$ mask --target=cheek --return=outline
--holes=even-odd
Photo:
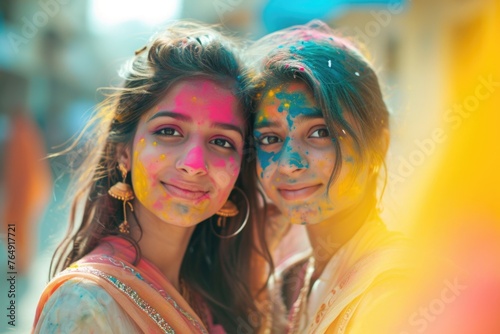
[[[145,167],[142,162],[139,158],[137,154],[134,154],[132,169],[132,183],[135,195],[139,199],[143,200],[148,197],[149,181],[149,175]]]
[[[236,181],[240,171],[240,166],[241,162],[240,158],[236,159],[233,156],[228,159],[214,159],[212,163],[213,170],[214,170],[211,176],[213,182],[220,191],[222,193],[229,193],[233,186]]]
[[[331,154],[326,153],[328,154],[325,154],[320,157],[315,158],[318,168],[320,173],[326,177],[330,178],[333,172],[336,160],[335,155],[330,153]]]
[[[158,153],[156,142],[148,143],[141,138],[136,144],[134,149],[132,167],[132,183],[137,197],[144,199],[148,196],[148,189],[150,189],[152,185],[158,182],[158,172],[162,164],[166,157],[165,154]]]
[[[277,162],[278,155],[274,152],[268,152],[261,149],[257,149],[257,171],[259,178],[263,179],[264,178],[269,177],[269,175],[265,175],[271,173],[274,169]]]
[[[366,166],[356,166],[359,161],[354,155],[346,155],[343,161],[343,165],[336,183],[332,188],[330,195],[337,201],[351,202],[359,199],[364,195],[367,182],[367,170]]]

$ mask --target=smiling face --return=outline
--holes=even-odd
[[[359,157],[349,136],[345,135],[337,139],[331,138],[322,113],[305,83],[299,82],[288,83],[270,89],[263,94],[256,117],[254,135],[257,141],[257,174],[266,194],[271,200],[293,224],[314,224],[322,222],[345,210],[357,205],[362,199],[368,181],[368,167],[359,163]],[[333,140],[339,140],[343,158],[342,167],[335,182],[327,187],[337,158]]]
[[[245,124],[240,105],[230,90],[212,81],[201,78],[180,80],[170,88],[157,106],[142,116],[138,124],[127,166],[131,166],[132,183],[135,194],[134,206],[139,221],[158,218],[162,221],[179,226],[192,226],[211,216],[223,206],[227,199],[239,174],[244,143],[244,134]]]

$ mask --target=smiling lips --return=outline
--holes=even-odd
[[[317,184],[315,185],[288,185],[278,186],[277,189],[283,198],[290,201],[303,200],[305,199],[317,191],[321,186],[321,184]]]
[[[162,183],[166,189],[172,196],[188,200],[195,201],[199,200],[208,199],[208,195],[209,191],[204,188],[197,185],[180,183],[168,182],[170,183]]]

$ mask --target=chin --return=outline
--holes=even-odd
[[[292,208],[288,208],[284,209],[285,216],[289,219],[290,223],[297,225],[311,225],[319,223],[325,219],[319,213],[318,209],[310,209],[306,204],[301,206],[300,205]]]
[[[182,227],[189,227],[194,226],[207,219],[206,215],[201,215],[195,212],[182,210],[176,210],[170,212],[161,218],[165,223]]]

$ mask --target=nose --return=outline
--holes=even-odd
[[[193,147],[188,150],[186,154],[182,155],[178,160],[176,164],[176,169],[191,176],[198,175],[205,175],[208,171],[208,167],[205,160],[205,155],[203,150],[201,146],[197,145],[197,146]]]
[[[288,139],[282,149],[282,152],[278,162],[278,169],[280,173],[291,176],[292,174],[295,176],[301,172],[309,168],[308,160],[300,153],[300,148],[292,146],[289,139]]]

